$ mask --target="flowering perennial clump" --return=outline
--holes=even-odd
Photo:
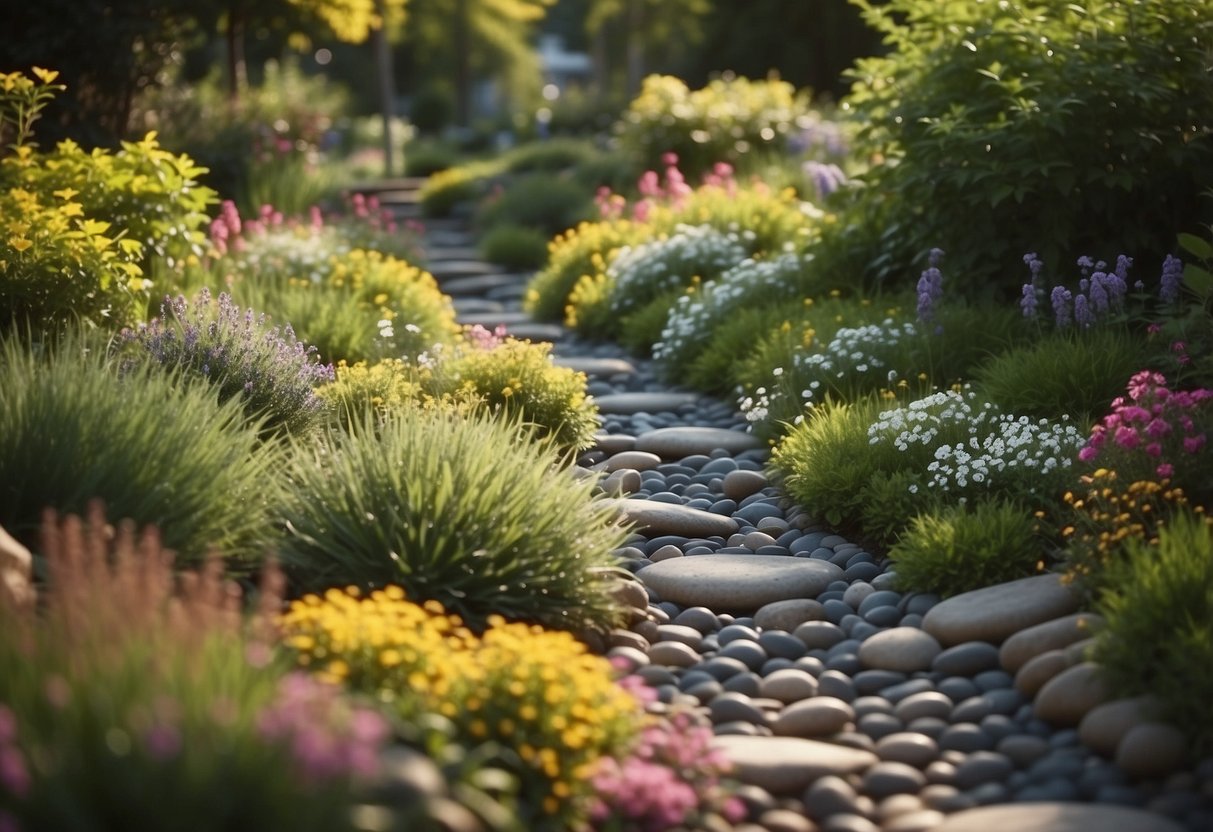
[[[162,302],[160,316],[136,329],[123,331],[124,340],[141,346],[145,355],[164,367],[202,377],[218,388],[221,402],[238,395],[250,416],[264,416],[267,429],[281,428],[294,432],[308,429],[317,422],[325,406],[313,388],[335,380],[333,365],[319,363],[315,349],[298,340],[291,325],[268,327],[266,315],[238,308],[227,293],[221,293],[215,303],[208,289],[202,289],[192,305],[182,296]]]
[[[376,696],[407,717],[438,713],[455,724],[460,742],[469,746],[494,743],[514,753],[513,773],[520,778],[522,809],[534,814],[534,828],[563,829],[586,817],[591,773],[601,757],[622,752],[635,731],[640,712],[634,698],[613,681],[613,671],[607,660],[593,655],[570,635],[489,616],[485,632],[477,636],[434,600],[421,605],[408,601],[400,587],[389,587],[364,597],[355,589],[327,591],[323,598],[312,595],[294,603],[280,621],[285,643],[296,651],[300,663],[357,691]]]
[[[920,324],[926,325],[934,322],[936,315],[936,307],[942,297],[943,292],[942,285],[943,279],[939,266],[944,252],[940,249],[934,248],[929,252],[928,267],[922,274],[917,284],[917,316]]]
[[[1123,254],[1118,256],[1115,267],[1110,269],[1107,263],[1084,255],[1077,260],[1081,275],[1076,292],[1059,283],[1047,293],[1042,276],[1044,264],[1033,251],[1022,258],[1031,272],[1031,280],[1022,286],[1020,306],[1026,319],[1036,320],[1040,305],[1048,298],[1056,327],[1061,330],[1071,326],[1084,329],[1123,316],[1129,297],[1129,274],[1134,259]],[[1173,304],[1178,300],[1183,271],[1183,261],[1168,254],[1163,263],[1157,298],[1165,305]],[[1132,285],[1140,294],[1146,288],[1142,280],[1135,280]]]
[[[670,312],[660,340],[653,347],[653,358],[676,365],[692,351],[710,338],[713,330],[731,313],[754,299],[767,299],[794,291],[807,262],[803,255],[784,254],[770,260],[745,259],[730,268],[716,279],[705,282],[698,292],[680,296]]]
[[[976,394],[970,391],[949,390],[933,394],[904,407],[882,412],[868,430],[869,444],[890,444],[903,453],[913,445],[932,449],[932,460],[927,466],[927,487],[958,496],[958,502],[965,502],[967,493],[996,487],[1031,495],[1040,495],[1058,473],[1070,467],[1083,438],[1072,424],[1029,419],[999,412],[991,403],[979,401]],[[910,485],[911,491],[917,491],[917,485]]]
[[[746,233],[724,233],[706,225],[697,226],[679,225],[670,236],[622,249],[606,269],[608,280],[613,282],[611,309],[617,314],[633,310],[661,294],[679,289],[691,283],[693,279],[711,280],[747,258],[747,248],[744,242]]]
[[[1079,454],[1079,460],[1090,462],[1109,452],[1131,464],[1139,465],[1143,462],[1153,466],[1153,473],[1160,478],[1174,477],[1178,468],[1186,470],[1192,467],[1196,457],[1207,445],[1207,435],[1194,420],[1213,396],[1213,390],[1202,388],[1191,391],[1171,391],[1164,376],[1160,373],[1143,370],[1132,377],[1127,388],[1128,397],[1119,397],[1112,402],[1112,411],[1092,429],[1091,436]]]

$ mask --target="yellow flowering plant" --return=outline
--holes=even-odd
[[[485,630],[478,636],[436,602],[414,603],[395,585],[363,595],[355,588],[329,590],[322,596],[310,595],[293,603],[280,622],[284,644],[293,650],[300,665],[383,702],[406,720],[420,720],[426,715],[438,715],[454,726],[456,740],[465,747],[483,747],[519,780],[517,811],[525,829],[558,830],[577,828],[586,821],[591,797],[590,775],[601,758],[622,753],[635,736],[643,720],[636,698],[615,683],[609,661],[594,655],[569,634],[489,615]]]

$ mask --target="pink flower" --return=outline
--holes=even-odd
[[[1156,458],[1160,457],[1162,453],[1162,448],[1160,444],[1155,442],[1146,445],[1144,448],[1146,454],[1151,457]]]
[[[1152,335],[1157,334],[1161,331],[1161,326],[1156,323],[1150,323],[1147,328],[1147,333]]]
[[[1202,433],[1195,436],[1191,436],[1183,438],[1183,447],[1185,452],[1189,454],[1195,454],[1206,444],[1206,435]]]
[[[24,757],[17,747],[10,745],[0,746],[0,787],[19,798],[27,795],[32,784],[32,779],[26,766]]]
[[[662,164],[666,166],[675,166],[678,164],[679,158],[677,154],[673,152],[667,152],[662,154],[661,159]]]
[[[650,170],[643,173],[637,184],[638,191],[642,196],[649,197],[657,197],[661,195],[660,181],[658,175],[655,171]]]
[[[1156,439],[1160,439],[1168,435],[1172,430],[1171,425],[1163,419],[1159,418],[1153,418],[1147,425],[1145,429],[1146,434],[1151,438]]]
[[[1116,444],[1125,449],[1131,450],[1139,446],[1140,438],[1136,430],[1130,427],[1122,426],[1116,429],[1114,439]]]
[[[1186,351],[1186,343],[1180,340],[1176,340],[1170,345],[1170,349],[1174,352],[1178,353],[1182,353]]]
[[[1172,465],[1168,463],[1162,463],[1155,469],[1158,476],[1165,479],[1170,477],[1174,474],[1174,469]]]

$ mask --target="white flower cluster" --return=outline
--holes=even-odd
[[[681,296],[672,309],[660,339],[653,347],[653,356],[660,361],[679,357],[689,349],[709,340],[714,329],[730,312],[739,308],[750,299],[757,297],[767,299],[786,295],[795,288],[808,258],[789,253],[771,260],[759,261],[746,258],[714,280],[707,282],[698,293]]]
[[[801,353],[794,356],[793,361],[798,372],[810,379],[800,395],[806,404],[812,405],[823,384],[835,379],[842,379],[850,375],[876,373],[894,380],[886,371],[892,356],[904,351],[905,342],[919,335],[912,321],[897,326],[890,317],[878,324],[839,329],[823,351],[811,353]]]
[[[1021,481],[1029,493],[1035,493],[1037,479],[1069,466],[1087,439],[1075,425],[1001,413],[990,403],[977,404],[975,393],[948,391],[931,395],[898,409],[882,412],[868,430],[869,444],[889,443],[903,453],[915,445],[928,449],[934,446],[933,459],[925,468],[931,476],[926,485],[950,493],[960,492],[972,485],[987,487],[1012,481]]]
[[[250,235],[244,242],[244,249],[238,253],[239,260],[252,270],[259,272],[276,272],[286,277],[306,279],[319,284],[329,272],[331,258],[348,253],[351,249],[350,244],[341,235],[323,230],[319,232],[313,230],[287,227],[275,227],[258,234]]]
[[[724,233],[708,225],[697,226],[679,225],[670,237],[621,249],[606,271],[613,285],[610,308],[616,313],[627,311],[662,293],[688,285],[692,277],[711,279],[745,259],[748,253],[745,243],[752,232]]]

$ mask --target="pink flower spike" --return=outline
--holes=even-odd
[[[667,152],[662,154],[661,159],[662,164],[666,166],[675,166],[678,164],[679,158],[677,154],[673,152]]]

